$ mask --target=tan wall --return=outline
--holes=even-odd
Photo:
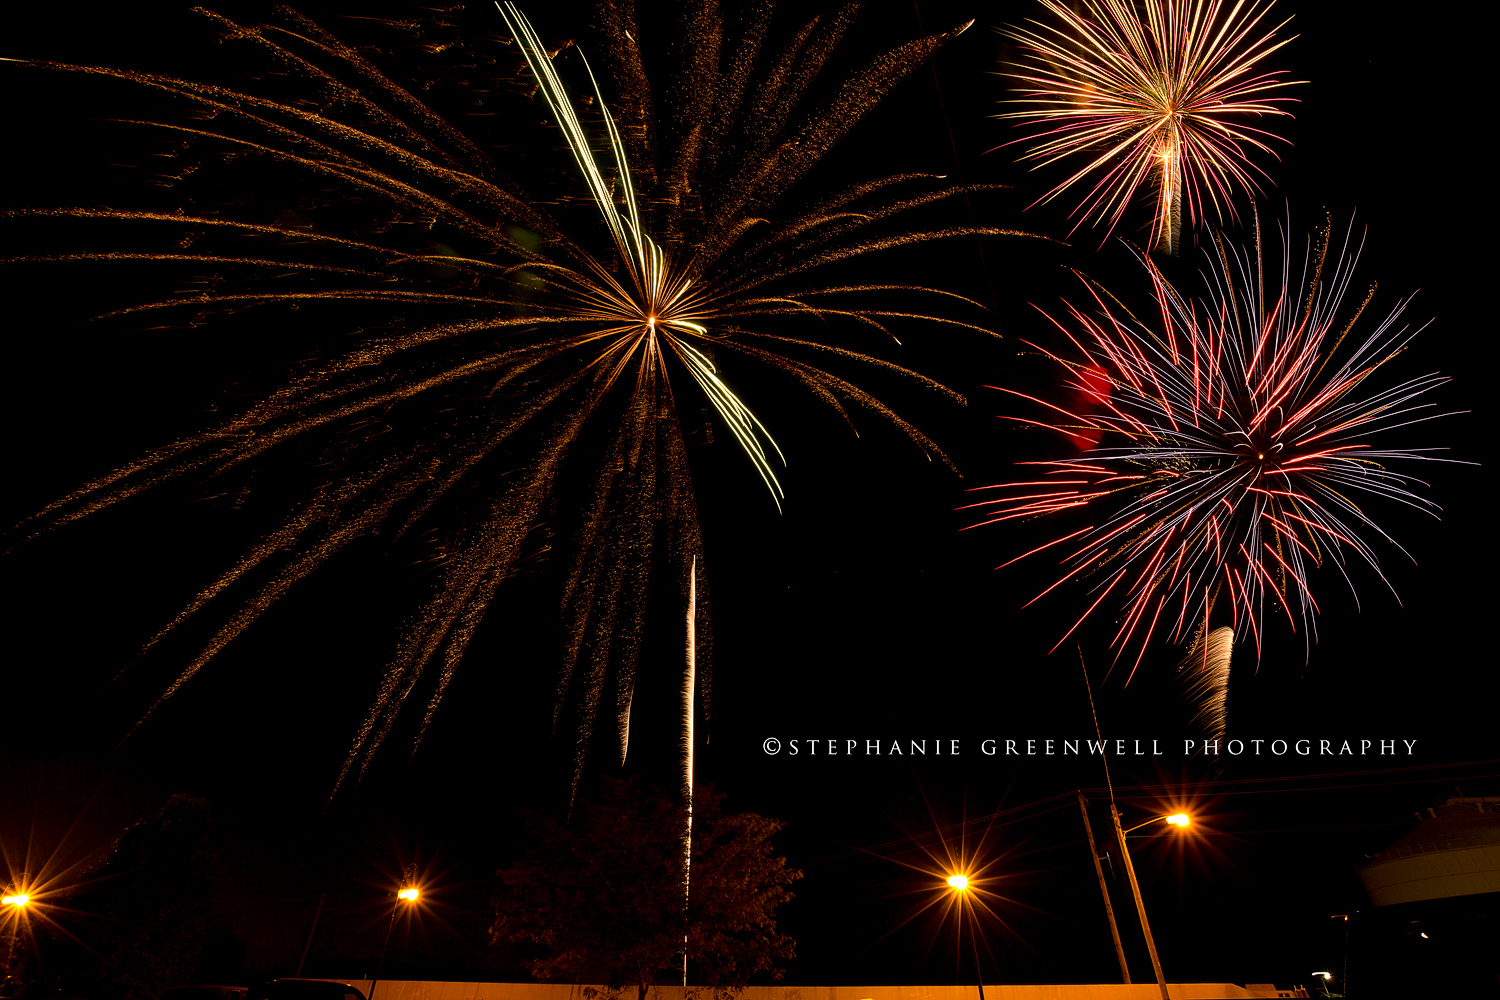
[[[582,985],[556,984],[411,981],[383,980],[376,982],[372,1000],[584,1000]],[[977,988],[960,986],[839,986],[831,987],[763,986],[744,989],[737,1000],[980,1000]],[[1088,984],[1084,985],[985,985],[984,1000],[1161,1000],[1156,984]],[[1171,1000],[1234,1000],[1278,995],[1260,990],[1253,993],[1237,985],[1213,983],[1168,984]],[[647,1000],[695,1000],[679,986],[657,986],[652,988]],[[369,995],[370,981],[344,979]],[[620,1000],[636,1000],[633,988],[621,994]]]

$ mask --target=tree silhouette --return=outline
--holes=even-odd
[[[496,901],[495,941],[540,943],[548,952],[528,965],[537,979],[603,983],[614,991],[633,984],[642,1000],[653,980],[680,961],[685,946],[692,978],[705,986],[742,987],[750,976],[767,971],[779,979],[776,961],[794,956],[794,942],[776,929],[775,908],[793,896],[786,887],[802,875],[773,853],[769,840],[784,824],[753,813],[724,814],[722,796],[701,785],[694,795],[690,879],[685,887],[682,844],[687,809],[660,790],[639,783],[606,779],[598,800],[580,802],[566,824],[546,816],[533,821],[529,845],[521,858],[500,873],[505,889]]]
[[[119,1000],[155,1000],[164,988],[182,982],[194,972],[211,932],[212,878],[213,855],[209,839],[209,803],[189,795],[174,795],[159,812],[124,831],[110,854],[93,873],[80,903],[107,921],[97,948],[103,960],[97,974],[100,994]]]

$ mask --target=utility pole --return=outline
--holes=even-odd
[[[301,979],[305,964],[314,936],[316,928],[326,897],[326,893],[321,895],[312,922],[302,955],[294,977]]]
[[[1124,952],[1110,896],[1102,872],[1100,857],[1092,830],[1085,800],[1081,788],[1078,792],[1078,799],[1093,864],[1102,895],[1115,950],[1120,968],[1123,983],[1128,984],[1132,982]]]

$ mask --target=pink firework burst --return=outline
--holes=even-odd
[[[1312,637],[1317,606],[1310,579],[1314,568],[1332,562],[1346,578],[1349,553],[1385,579],[1367,536],[1394,541],[1360,506],[1367,497],[1397,502],[1433,513],[1438,507],[1409,489],[1420,481],[1389,464],[1431,459],[1432,448],[1388,448],[1386,433],[1440,416],[1422,397],[1448,379],[1433,373],[1382,388],[1376,375],[1424,326],[1402,322],[1406,299],[1362,337],[1350,334],[1374,293],[1373,286],[1350,316],[1344,308],[1362,242],[1348,229],[1340,253],[1330,255],[1327,225],[1297,261],[1283,229],[1279,280],[1267,277],[1257,218],[1253,248],[1238,249],[1217,238],[1205,295],[1192,300],[1167,281],[1144,253],[1139,255],[1153,283],[1155,315],[1148,325],[1088,281],[1090,307],[1067,304],[1067,319],[1050,318],[1068,346],[1059,352],[1037,348],[1067,370],[1068,399],[1062,407],[1006,389],[1047,409],[1046,419],[1021,421],[1057,430],[1082,451],[1076,458],[1037,462],[1041,477],[987,488],[994,496],[971,507],[986,510],[985,524],[1081,508],[1090,523],[1016,558],[1061,547],[1065,572],[1043,595],[1080,576],[1092,579],[1087,608],[1063,639],[1100,608],[1124,607],[1111,643],[1117,650],[1146,645],[1159,633],[1183,642],[1225,607],[1236,633],[1261,645],[1266,608]]]
[[[1021,45],[1021,59],[1006,71],[1023,89],[1015,102],[1029,107],[998,116],[1036,125],[1035,144],[1022,157],[1043,166],[1064,159],[1084,159],[1083,166],[1037,201],[1046,202],[1091,177],[1094,181],[1075,213],[1079,226],[1092,217],[1114,229],[1139,190],[1155,188],[1156,204],[1150,246],[1173,256],[1178,252],[1182,210],[1198,220],[1211,208],[1215,218],[1234,217],[1232,192],[1260,189],[1251,173],[1262,173],[1247,157],[1251,149],[1273,153],[1264,140],[1280,138],[1245,123],[1265,115],[1288,115],[1276,105],[1292,99],[1266,94],[1292,84],[1278,71],[1258,72],[1255,65],[1290,40],[1275,41],[1276,28],[1261,27],[1270,3],[1244,2],[1227,5],[1216,0],[1087,0],[1073,5],[1041,0],[1058,23],[1001,30]]]

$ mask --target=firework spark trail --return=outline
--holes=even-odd
[[[684,37],[703,51],[672,63],[671,115],[654,117],[633,14],[616,4],[599,8],[606,84],[623,97],[612,114],[598,93],[570,96],[544,44],[514,7],[502,7],[527,68],[551,126],[559,128],[589,197],[538,201],[467,137],[347,43],[285,9],[286,24],[247,25],[201,10],[229,51],[272,67],[244,90],[147,72],[10,59],[28,72],[56,72],[174,103],[191,121],[136,121],[211,160],[245,159],[308,192],[297,213],[235,218],[240,192],[207,191],[211,208],[146,211],[69,207],[5,213],[0,219],[134,233],[145,226],[168,250],[38,253],[26,260],[140,260],[198,270],[188,293],[133,303],[110,314],[117,319],[190,317],[197,324],[227,313],[312,307],[332,334],[294,376],[221,424],[167,444],[58,500],[13,533],[17,542],[168,483],[260,468],[299,468],[314,481],[247,553],[197,594],[152,644],[210,608],[240,601],[164,693],[171,696],[287,593],[362,538],[420,546],[430,588],[406,627],[343,769],[366,769],[405,704],[427,685],[420,739],[506,578],[529,556],[539,524],[560,538],[562,655],[552,712],[554,732],[574,729],[575,783],[599,716],[610,716],[624,753],[652,575],[697,596],[696,674],[708,723],[710,638],[701,536],[678,399],[685,384],[700,390],[776,499],[776,443],[720,369],[768,373],[803,388],[849,422],[866,413],[888,421],[928,455],[947,460],[926,436],[837,369],[891,373],[962,403],[962,397],[896,364],[824,339],[831,320],[890,337],[913,321],[991,332],[953,315],[953,306],[983,312],[968,299],[916,285],[826,278],[876,252],[954,236],[1029,235],[1010,229],[911,225],[908,214],[966,193],[916,173],[863,181],[795,213],[781,207],[783,196],[896,82],[957,32],[917,39],[885,53],[826,88],[813,87],[853,12],[812,23],[780,52],[751,31],[733,41],[698,14]],[[486,101],[530,90],[504,77],[472,84]],[[359,432],[372,420],[400,430],[386,437]],[[901,308],[916,293],[944,308]],[[512,121],[537,120],[529,98]],[[399,320],[363,312],[399,306]],[[214,176],[190,163],[195,185]],[[359,203],[356,223],[335,209]]]
[[[1021,45],[1024,59],[1005,71],[1026,91],[1012,102],[1030,107],[998,116],[1036,125],[1035,144],[1022,157],[1042,167],[1067,158],[1083,158],[1086,163],[1036,202],[1048,202],[1076,184],[1092,183],[1074,213],[1079,227],[1093,217],[1112,232],[1141,188],[1155,185],[1156,203],[1150,247],[1177,254],[1184,203],[1190,218],[1234,216],[1234,189],[1260,190],[1252,172],[1265,174],[1247,158],[1250,149],[1275,154],[1264,140],[1279,137],[1243,123],[1246,118],[1288,114],[1276,105],[1292,99],[1265,95],[1290,84],[1279,71],[1256,72],[1255,65],[1291,40],[1275,41],[1277,27],[1262,32],[1260,24],[1271,4],[1259,2],[1225,4],[1217,0],[1084,0],[1080,6],[1041,0],[1058,22],[1001,31]]]
[[[1089,609],[1067,630],[1068,637],[1113,594],[1124,610],[1111,644],[1120,652],[1137,645],[1136,667],[1154,635],[1181,641],[1207,631],[1215,607],[1226,606],[1234,631],[1261,646],[1266,606],[1280,609],[1293,630],[1303,629],[1310,650],[1318,610],[1310,580],[1314,568],[1331,561],[1348,580],[1346,550],[1386,580],[1368,534],[1396,543],[1357,503],[1360,493],[1435,514],[1438,506],[1408,489],[1420,481],[1386,463],[1433,459],[1434,448],[1393,448],[1378,441],[1390,432],[1442,416],[1420,398],[1448,380],[1433,373],[1374,390],[1369,380],[1425,327],[1402,322],[1406,299],[1362,337],[1348,337],[1375,292],[1373,287],[1347,321],[1340,320],[1364,237],[1355,243],[1352,224],[1339,251],[1330,257],[1327,225],[1299,262],[1293,258],[1287,223],[1281,234],[1280,280],[1268,287],[1258,216],[1253,247],[1241,250],[1217,238],[1204,298],[1189,299],[1165,279],[1145,254],[1137,254],[1151,277],[1158,322],[1145,324],[1088,282],[1093,314],[1068,304],[1068,320],[1051,319],[1069,349],[1040,352],[1068,370],[1067,388],[1083,394],[1084,403],[1071,410],[1050,405],[1046,419],[1023,421],[1077,438],[1081,430],[1100,433],[1101,443],[1075,459],[1032,462],[1046,477],[986,488],[997,495],[969,506],[985,512],[984,524],[1084,507],[1093,523],[1031,550],[1017,560],[1063,544],[1065,574],[1033,601],[1078,576],[1094,576]]]
[[[664,346],[680,360],[720,414],[778,503],[783,495],[762,441],[769,443],[784,463],[784,457],[760,421],[720,378],[713,362],[687,338],[707,336],[708,329],[699,319],[715,312],[706,298],[690,291],[694,283],[692,273],[670,267],[666,253],[644,232],[627,155],[612,115],[600,104],[627,216],[620,215],[615,195],[591,151],[588,133],[579,121],[549,54],[525,17],[511,4],[496,4],[519,45],[550,109],[567,137],[568,146],[609,229],[616,248],[629,273],[632,290],[623,289],[609,269],[591,256],[586,259],[594,279],[561,268],[562,277],[582,299],[581,317],[613,324],[592,336],[619,337],[607,350],[613,365],[608,384],[625,368],[628,357],[638,349],[650,351],[655,365],[665,365],[660,346]],[[598,88],[589,69],[589,79],[596,93]]]

